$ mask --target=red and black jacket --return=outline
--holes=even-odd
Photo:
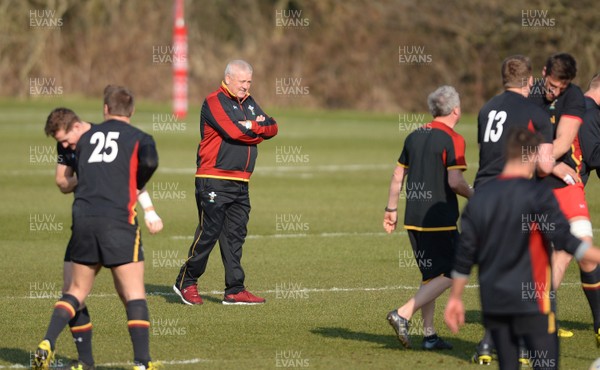
[[[242,181],[248,181],[253,171],[257,155],[257,144],[276,135],[278,131],[277,122],[271,117],[267,116],[249,94],[242,99],[237,98],[223,82],[220,88],[211,94],[205,99],[201,111],[200,131],[201,137],[197,153],[197,168],[196,177],[200,177]],[[261,115],[265,116],[265,120],[257,123],[256,118]],[[251,121],[251,127],[241,123],[239,121]]]

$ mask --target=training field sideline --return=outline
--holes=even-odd
[[[138,103],[132,123],[155,137],[160,159],[159,169],[146,188],[166,226],[160,234],[151,237],[142,225],[146,265],[146,283],[151,320],[150,335],[152,357],[169,369],[264,369],[273,368],[360,369],[478,369],[477,365],[467,364],[482,333],[476,281],[473,277],[465,294],[467,324],[456,337],[444,326],[442,313],[448,293],[439,299],[435,318],[439,334],[455,346],[451,351],[429,353],[418,349],[402,350],[385,315],[413,295],[421,279],[405,231],[388,235],[383,232],[382,221],[389,181],[407,134],[421,123],[430,121],[429,114],[385,114],[265,109],[279,121],[279,136],[260,145],[257,167],[250,183],[252,209],[243,262],[248,289],[268,299],[263,306],[225,306],[221,304],[224,281],[222,264],[218,249],[213,250],[207,271],[198,284],[205,303],[194,307],[181,304],[171,287],[186,254],[197,223],[193,178],[198,140],[198,103],[184,120],[174,120],[169,105]],[[53,100],[0,100],[0,135],[2,142],[0,177],[4,198],[0,210],[0,247],[4,255],[0,262],[0,369],[26,368],[44,332],[62,285],[62,260],[70,232],[72,195],[62,195],[54,184],[55,141],[43,135],[44,121],[52,108],[63,105],[72,108],[86,121],[101,122],[101,101],[60,98]],[[94,327],[94,356],[99,369],[128,369],[132,358],[125,314],[107,271],[102,271],[87,302]],[[579,271],[572,264],[558,294],[558,318],[562,326],[576,333],[573,338],[561,340],[561,367],[565,369],[587,369],[600,352],[595,345],[589,309],[579,285]],[[468,169],[465,176],[471,184],[478,166],[475,117],[467,114],[455,129],[466,138]],[[600,224],[600,180],[593,174],[586,189],[595,233]],[[57,343],[58,365],[76,357],[71,335],[65,329]],[[418,312],[412,320],[411,333],[413,345],[419,349],[423,333],[421,316]],[[398,209],[403,216],[403,202]]]

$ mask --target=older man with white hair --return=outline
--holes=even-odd
[[[218,89],[206,97],[201,110],[200,130],[201,138],[197,152],[197,169],[195,183],[199,222],[186,261],[181,268],[173,288],[186,305],[199,305],[203,303],[197,289],[197,280],[205,272],[210,252],[218,240],[225,271],[225,290],[222,304],[261,304],[265,302],[264,298],[258,297],[246,290],[244,285],[245,275],[241,265],[242,249],[247,232],[250,208],[248,185],[257,157],[257,144],[276,135],[278,130],[277,122],[263,111],[249,93],[254,69],[244,60],[232,60],[226,67],[223,81]]]
[[[441,339],[437,334],[433,324],[435,301],[452,283],[450,276],[454,254],[458,240],[457,221],[459,214],[457,194],[469,198],[474,192],[464,179],[462,172],[466,170],[465,149],[465,140],[453,129],[461,117],[460,99],[457,91],[452,86],[442,86],[428,96],[428,105],[434,120],[408,135],[390,183],[388,202],[384,214],[383,227],[389,234],[395,230],[397,223],[397,204],[406,177],[406,203],[404,221],[404,227],[407,231],[417,264],[422,274],[421,284],[418,292],[401,307],[388,313],[387,319],[395,331],[401,344],[406,348],[410,348],[409,331],[409,321],[414,313],[421,308],[424,338],[422,344],[423,349],[430,350],[451,349],[452,345]]]

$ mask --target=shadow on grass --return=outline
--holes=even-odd
[[[24,368],[29,369],[33,363],[34,353],[34,348],[31,352],[16,348],[0,348],[0,360],[10,363],[7,367]],[[50,365],[50,369],[70,369],[70,365],[73,360],[58,354]],[[96,366],[96,370],[124,370],[127,369],[123,367],[107,366]]]
[[[394,334],[386,335],[356,331],[350,329],[338,327],[321,327],[310,330],[312,333],[330,338],[336,338],[380,344],[382,348],[393,350],[405,350],[399,342],[397,338]],[[452,356],[464,361],[469,362],[472,355],[474,354],[476,343],[455,337],[444,338],[454,346],[453,350],[436,351],[436,353]],[[410,351],[430,352],[425,350],[421,349],[420,344],[421,342],[417,336],[411,336],[411,342],[413,347]]]
[[[310,330],[312,333],[329,338],[335,338],[373,343],[381,345],[381,348],[395,350],[405,350],[399,342],[391,327],[389,329],[391,334],[379,334],[360,331],[355,331],[349,328],[337,327],[321,327]],[[476,346],[480,338],[475,341],[460,339],[460,332],[458,336],[444,337],[444,339],[451,343],[455,349],[451,350],[435,351],[438,353],[455,357],[470,363],[471,357],[475,351]],[[468,310],[465,314],[465,318],[466,322],[471,323],[481,322],[481,312],[478,310]],[[415,351],[430,352],[425,350],[421,349],[421,344],[422,336],[414,335],[410,335],[412,346],[413,348],[409,351]],[[388,325],[386,322],[381,325]]]
[[[591,316],[589,320],[590,321],[584,322],[568,320],[561,320],[559,315],[557,318],[558,326],[563,329],[570,330],[589,330],[592,334],[593,332],[593,324]]]
[[[184,305],[181,299],[174,291],[172,285],[163,285],[149,284],[145,284],[146,290],[148,295],[155,296],[159,296],[164,298],[167,303],[176,304],[180,304]],[[202,295],[203,302],[208,302],[217,303],[221,304],[223,299],[208,295]]]

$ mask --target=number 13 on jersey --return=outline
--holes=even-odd
[[[118,152],[118,145],[116,140],[119,138],[119,132],[108,132],[106,135],[102,132],[95,132],[90,139],[90,144],[96,145],[93,151],[88,160],[88,163],[97,163],[101,162],[110,163],[114,161],[117,156]]]
[[[506,111],[499,111],[493,110],[489,112],[483,142],[498,142],[502,134],[503,130],[503,125],[506,120],[507,116]],[[495,128],[491,127],[495,124]]]

